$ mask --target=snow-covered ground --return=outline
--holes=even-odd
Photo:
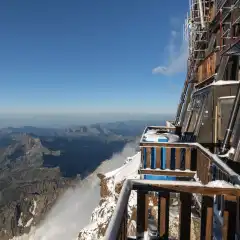
[[[133,142],[126,145],[121,153],[114,154],[111,159],[101,164],[97,170],[87,178],[79,183],[78,187],[74,189],[69,189],[58,201],[44,220],[39,226],[32,228],[30,234],[13,238],[15,240],[75,240],[78,236],[80,230],[86,226],[89,228],[93,227],[95,223],[93,218],[90,224],[90,218],[94,209],[98,206],[100,199],[100,190],[99,183],[100,181],[97,176],[97,173],[104,173],[118,169],[116,173],[119,180],[123,179],[128,173],[125,165],[121,168],[127,158],[134,155],[137,143]],[[35,211],[34,206],[31,212]],[[122,169],[122,174],[120,174],[120,169]],[[111,199],[109,199],[110,203]]]

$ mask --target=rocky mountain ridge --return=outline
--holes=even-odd
[[[55,202],[58,196],[68,187],[75,182],[71,179],[66,179],[62,178],[59,168],[43,168],[43,155],[57,155],[58,153],[50,150],[43,146],[40,139],[32,137],[26,134],[15,134],[11,136],[11,144],[1,148],[0,163],[0,237],[1,240],[9,239],[15,236],[20,235],[29,231],[31,226],[38,223]]]

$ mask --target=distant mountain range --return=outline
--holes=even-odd
[[[141,120],[143,121],[137,120],[133,120],[129,121],[120,121],[109,123],[100,123],[87,125],[73,126],[66,128],[45,128],[29,126],[17,127],[9,127],[0,129],[0,135],[11,133],[25,133],[38,136],[87,136],[92,135],[98,136],[103,135],[107,136],[115,134],[115,135],[128,136],[135,136],[141,134],[145,126],[150,125],[160,125],[165,123],[165,120]]]

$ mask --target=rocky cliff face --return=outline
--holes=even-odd
[[[44,215],[51,207],[57,198],[73,181],[62,178],[58,168],[42,168],[44,154],[58,154],[57,152],[53,152],[42,146],[41,141],[37,138],[33,138],[26,134],[16,134],[9,136],[11,144],[0,146],[0,228],[0,239],[3,240],[12,238],[14,236],[29,232],[31,226],[37,224],[42,219]]]

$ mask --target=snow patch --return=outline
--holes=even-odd
[[[33,209],[30,209],[30,211],[32,214],[33,215],[37,214],[36,213],[37,202],[34,200],[33,201],[33,206],[31,208]]]
[[[141,177],[138,174],[138,170],[140,165],[141,155],[140,151],[132,157],[127,159],[122,167],[110,172],[104,173],[105,177],[107,189],[109,193],[107,197],[101,199],[98,206],[93,210],[91,218],[91,223],[81,230],[79,240],[94,239],[100,239],[103,237],[102,235],[105,231],[112,216],[116,207],[119,194],[115,191],[115,187],[117,183],[122,183],[126,179],[131,178],[135,178],[137,179]],[[131,191],[128,204],[128,217],[131,218],[133,210],[136,206],[137,202],[137,195],[136,191]],[[134,226],[133,222],[132,228],[136,227],[136,221]]]
[[[214,180],[216,181],[212,181],[205,185],[205,186],[209,187],[213,187],[226,188],[233,188],[235,187],[231,184],[223,180]]]
[[[235,84],[239,84],[239,81],[235,81],[231,80],[232,81],[228,80],[230,81],[218,80],[220,81],[216,81],[211,84],[212,85],[222,85]]]
[[[27,227],[31,226],[32,222],[33,222],[33,218],[32,218],[26,223],[25,227]]]
[[[18,226],[23,226],[23,223],[22,219],[23,213],[21,211],[20,218],[18,220]]]

